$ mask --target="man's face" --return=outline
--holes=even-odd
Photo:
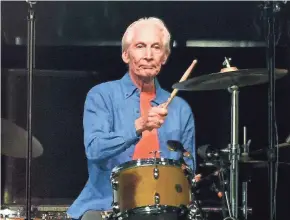
[[[133,37],[132,41],[127,50],[123,52],[122,57],[125,63],[129,63],[129,70],[130,74],[135,74],[139,78],[146,80],[152,79],[154,77],[160,72],[161,66],[165,63],[168,56],[165,49],[162,41],[163,35],[161,31],[157,26],[153,25],[144,24],[136,28],[133,33]]]

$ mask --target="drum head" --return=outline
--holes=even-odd
[[[112,173],[112,175],[114,175],[123,170],[135,167],[148,166],[153,165],[170,166],[176,166],[181,167],[181,163],[179,161],[171,159],[159,158],[153,159],[155,158],[150,158],[146,159],[141,159],[129,161],[113,168]]]

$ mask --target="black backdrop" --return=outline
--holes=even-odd
[[[126,66],[122,62],[120,54],[120,47],[99,46],[72,46],[68,40],[74,29],[62,35],[66,40],[66,46],[37,46],[36,51],[36,70],[54,70],[52,71],[36,71],[34,79],[33,132],[44,146],[44,154],[40,157],[33,160],[32,169],[32,194],[34,204],[69,204],[78,194],[87,180],[86,160],[84,153],[82,127],[82,113],[85,96],[87,92],[93,85],[122,77],[126,70]],[[2,10],[3,30],[5,35],[2,39],[2,74],[1,89],[2,101],[1,105],[2,117],[10,118],[20,126],[25,127],[26,117],[26,75],[7,70],[18,68],[22,69],[26,67],[26,47],[12,45],[16,36],[25,37],[25,24],[26,8],[22,5],[17,7],[9,2]],[[184,36],[195,38],[227,38],[240,39],[240,34],[244,33],[242,39],[259,40],[263,38],[259,30],[251,25],[247,27],[247,21],[251,20],[251,15],[257,15],[255,10],[248,14],[248,5],[237,5],[233,3],[225,5],[224,9],[234,7],[239,16],[231,12],[223,22],[212,23],[206,20],[206,15],[211,15],[217,19],[224,19],[221,15],[227,13],[221,9],[218,14],[212,6],[210,13],[205,13],[209,5],[199,5],[194,3],[194,14],[186,2],[179,6],[187,9],[183,17],[175,8],[176,16],[164,13],[161,15],[174,31],[174,36],[184,41]],[[265,48],[192,48],[178,47],[173,50],[168,62],[158,78],[162,86],[170,92],[173,83],[177,82],[193,59],[197,58],[200,62],[192,75],[196,76],[219,71],[225,56],[233,57],[233,64],[241,69],[246,68],[266,68]],[[195,115],[196,127],[196,138],[197,146],[204,144],[210,144],[217,148],[225,147],[230,141],[230,94],[226,91],[208,91],[206,92],[182,92],[178,93],[189,102]],[[242,143],[242,127],[246,125],[248,132],[248,138],[252,140],[250,150],[266,148],[268,143],[267,90],[267,84],[240,89],[240,143]],[[253,219],[266,219],[269,210],[268,197],[268,182],[266,169],[252,170],[252,180],[249,186],[249,202],[254,211]],[[55,24],[60,24],[63,8],[53,3],[39,6],[38,10],[42,12],[38,18],[37,33],[38,38],[51,45],[59,44],[58,28]],[[90,30],[96,27],[91,23],[84,22],[74,27],[82,33],[75,34],[73,40],[79,40],[84,43],[93,37],[100,41],[107,37],[105,33],[111,33],[111,36],[121,36],[126,21],[121,19],[126,13],[119,8],[115,5],[110,8],[120,13],[111,13],[112,19],[105,14],[97,13],[97,21],[111,22],[113,33],[107,30],[105,25],[99,23],[100,31],[83,36],[83,24],[91,24]],[[289,76],[277,81],[276,102],[277,124],[280,142],[282,142],[290,132],[290,108],[289,103],[290,85]],[[290,192],[289,188],[290,180],[288,176],[290,167],[280,166],[279,171],[277,215],[279,220],[288,220],[288,213]],[[15,202],[24,204],[25,186],[25,159],[14,159],[12,175],[13,194]],[[276,55],[276,68],[290,68],[289,42],[287,47],[278,47]],[[151,9],[150,5],[143,3],[143,7],[135,5],[136,14],[125,17],[128,21],[144,15],[144,6]],[[290,162],[290,149],[280,149],[280,161]],[[8,171],[6,162],[10,159],[2,155],[2,178]],[[164,5],[160,5],[149,15],[158,15]],[[71,12],[67,24],[71,24],[75,14]],[[191,23],[192,19],[199,27],[198,31]],[[76,10],[82,18],[86,13]],[[244,29],[235,28],[235,24],[241,25]],[[55,8],[60,9],[52,17]],[[79,3],[75,3],[74,8],[78,9]],[[219,31],[216,27],[221,27],[223,31]],[[211,25],[216,28],[212,32]],[[217,199],[213,193],[211,197]],[[81,71],[73,74],[72,71]],[[103,11],[102,7],[96,9]]]
[[[33,128],[35,136],[40,140],[44,148],[44,155],[33,160],[33,185],[32,194],[34,198],[50,199],[54,202],[58,199],[72,199],[76,197],[86,181],[87,176],[86,163],[82,141],[82,113],[85,96],[90,87],[98,83],[122,77],[126,70],[126,66],[122,62],[120,56],[120,47],[59,47],[49,48],[39,47],[36,51],[36,69],[81,70],[87,70],[78,74],[63,74],[71,71],[60,72],[54,71],[36,72],[34,88],[34,117]],[[193,58],[199,58],[199,63],[193,74],[195,76],[219,71],[224,56],[229,56],[233,58],[233,64],[241,68],[258,68],[265,67],[265,52],[263,48],[234,49],[226,48],[177,48],[172,51],[170,59],[160,74],[159,79],[162,86],[171,92],[172,83],[177,82]],[[196,136],[197,146],[210,143],[217,148],[225,147],[230,141],[230,94],[226,91],[208,91],[206,92],[180,92],[179,95],[185,98],[190,104],[195,115],[196,125]],[[252,140],[250,150],[266,148],[268,140],[267,135],[268,130],[267,123],[267,84],[242,88],[240,94],[240,143],[242,143],[242,127],[246,125],[248,132],[248,138]],[[267,216],[268,204],[268,182],[266,169],[253,170],[252,181],[249,186],[249,201],[254,210],[254,216],[261,218]],[[290,132],[289,122],[290,118],[289,94],[290,90],[289,76],[277,81],[276,100],[277,123],[280,143],[282,142]],[[7,95],[16,103],[13,117],[20,126],[25,126],[25,77],[20,75],[8,86],[2,79],[2,88],[13,87],[16,91],[14,95]],[[288,219],[286,215],[290,196],[288,175],[290,167],[280,165],[278,192],[278,213],[279,219]],[[4,68],[25,68],[25,48],[6,46],[2,52],[2,63]],[[16,173],[15,182],[17,190],[17,197],[24,197],[24,160],[17,159],[14,172]],[[284,48],[277,48],[277,68],[289,68],[289,55]],[[289,149],[280,149],[280,161],[290,161]],[[7,102],[4,97],[2,104],[2,113],[8,115],[5,107]],[[6,91],[2,89],[2,98]],[[13,76],[12,71],[8,75]],[[2,74],[5,80],[6,74]]]

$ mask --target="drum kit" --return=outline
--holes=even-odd
[[[227,149],[216,150],[207,145],[199,147],[197,150],[198,155],[205,160],[205,164],[209,164],[218,169],[211,174],[205,177],[201,177],[195,174],[191,168],[185,163],[184,157],[194,158],[185,150],[180,142],[173,140],[167,140],[169,150],[182,152],[183,157],[179,160],[175,160],[164,158],[156,158],[156,152],[152,152],[153,158],[130,161],[113,168],[111,175],[111,183],[113,195],[112,211],[108,212],[103,212],[103,219],[124,220],[146,219],[159,220],[164,219],[169,220],[184,219],[203,220],[207,219],[208,213],[227,213],[225,219],[238,219],[232,216],[237,205],[237,214],[244,219],[252,212],[252,208],[248,207],[247,200],[247,182],[242,182],[243,198],[243,203],[241,207],[234,203],[238,196],[238,186],[239,164],[248,164],[256,166],[267,166],[267,161],[255,161],[249,158],[249,147],[245,136],[241,151],[238,141],[238,100],[239,88],[251,85],[264,83],[268,81],[267,69],[252,69],[238,70],[229,64],[230,59],[226,58],[224,63],[227,67],[219,72],[192,78],[175,84],[173,88],[186,91],[193,91],[226,89],[231,93],[232,99],[232,142]],[[20,149],[18,144],[27,142],[27,132],[9,121],[2,119],[3,128],[1,133],[3,146],[2,153],[8,156],[26,157],[25,153],[26,149]],[[222,190],[214,189],[215,184],[210,185],[212,189],[217,192],[219,197],[225,200],[225,207],[212,207],[204,206],[201,201],[197,199],[197,188],[203,185],[203,181],[207,180],[211,181],[211,177],[216,177],[217,175],[223,184]],[[42,154],[43,150],[41,145],[37,139],[33,138],[33,158]],[[275,69],[275,78],[278,79],[284,77],[288,71],[284,69]],[[2,216],[8,216],[8,219],[14,219],[15,213],[10,213],[8,209],[0,211]],[[277,147],[285,147],[290,146],[290,138],[287,138],[286,142]],[[259,150],[253,153],[258,154],[264,150]],[[12,138],[10,134],[19,134]],[[231,72],[224,72],[229,68]]]
[[[219,72],[183,80],[173,86],[175,95],[178,90],[189,91],[226,90],[231,94],[231,142],[227,148],[219,151],[214,150],[207,146],[202,146],[196,151],[205,161],[218,169],[207,177],[199,177],[185,162],[184,157],[194,157],[186,152],[181,144],[173,140],[167,142],[169,150],[181,151],[183,156],[179,161],[166,158],[156,158],[156,152],[152,152],[153,157],[149,159],[142,159],[127,162],[116,167],[112,170],[111,177],[112,195],[113,193],[112,211],[102,213],[103,219],[122,220],[126,219],[131,220],[139,219],[162,220],[184,219],[195,220],[206,220],[206,212],[224,212],[223,220],[230,220],[247,219],[252,210],[247,203],[247,181],[242,183],[243,206],[239,206],[239,173],[241,164],[248,164],[256,166],[269,164],[269,161],[254,161],[249,156],[249,150],[245,131],[244,135],[244,143],[241,148],[239,141],[239,88],[265,83],[269,81],[271,86],[275,80],[283,77],[289,72],[284,69],[275,69],[272,55],[273,39],[268,38],[268,69],[244,69],[240,70],[230,65],[230,59],[226,57],[223,64],[225,68]],[[35,2],[27,1],[29,5],[27,58],[28,70],[28,116],[27,127],[28,133],[19,136],[18,143],[28,143],[24,150],[15,145],[16,141],[6,134],[8,142],[4,144],[4,154],[27,158],[27,186],[26,219],[32,219],[30,210],[31,204],[30,184],[31,172],[31,158],[42,154],[43,149],[38,141],[32,137],[31,127],[32,79],[34,63],[34,47],[35,43],[34,26],[35,22],[34,7]],[[221,193],[212,184],[212,188],[224,201],[225,206],[211,208],[205,207],[197,198],[197,186],[203,184],[203,180],[208,179],[214,176],[218,176],[222,182]],[[18,219],[17,214],[8,209],[4,209],[0,213],[5,219]],[[11,124],[7,126],[12,133],[23,133],[18,127]],[[267,15],[268,23],[273,26],[273,15]],[[289,147],[289,139],[285,142],[277,147]],[[265,12],[274,8],[267,6]]]
[[[223,89],[228,90],[231,95],[231,99],[232,115],[231,119],[232,129],[231,133],[232,137],[228,148],[220,150],[214,150],[208,145],[202,146],[197,149],[198,155],[205,160],[205,164],[209,164],[217,168],[217,171],[205,177],[201,177],[193,172],[185,162],[183,157],[187,157],[194,158],[183,147],[181,143],[177,141],[171,140],[167,142],[169,150],[178,151],[184,156],[177,161],[165,158],[160,158],[142,159],[134,161],[130,161],[114,168],[111,174],[111,182],[113,193],[113,211],[104,218],[120,220],[127,219],[131,220],[138,219],[154,219],[158,220],[165,219],[183,219],[206,220],[206,213],[219,212],[225,211],[226,215],[223,219],[248,219],[248,214],[252,212],[252,208],[248,207],[247,196],[247,181],[242,182],[242,206],[238,206],[239,173],[240,165],[247,164],[253,167],[266,166],[267,168],[268,161],[258,161],[254,160],[249,157],[249,143],[246,138],[246,129],[244,129],[244,143],[241,148],[238,141],[238,112],[239,106],[238,102],[239,92],[239,88],[252,85],[266,83],[268,79],[267,69],[246,69],[240,70],[230,66],[230,59],[225,58],[225,68],[219,72],[192,78],[175,84],[173,88],[178,90],[191,91],[218,90]],[[211,176],[219,176],[223,186],[221,191],[214,189],[218,194],[219,197],[225,200],[225,207],[203,207],[202,202],[198,200],[196,195],[197,185],[202,185],[203,180],[210,179]],[[284,69],[275,69],[275,78],[278,79],[284,77],[288,71]],[[286,140],[286,143],[281,144],[277,147],[285,147],[290,146],[290,140]],[[253,153],[258,153],[262,150],[258,150]]]

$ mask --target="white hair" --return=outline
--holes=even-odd
[[[144,24],[149,24],[156,25],[162,31],[163,35],[162,41],[165,48],[167,54],[169,55],[170,53],[170,42],[171,36],[167,28],[162,20],[158,18],[152,17],[148,17],[150,18],[142,18],[134,22],[130,25],[129,25],[124,34],[122,38],[122,52],[124,52],[128,48],[132,41],[134,33],[134,30],[140,25],[146,23]]]

